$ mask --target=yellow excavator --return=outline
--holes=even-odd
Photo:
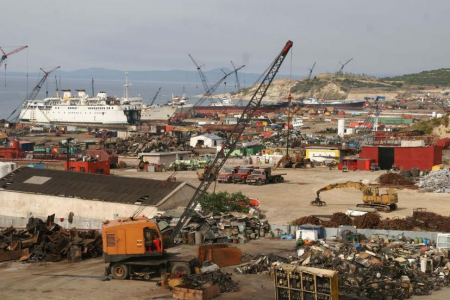
[[[326,202],[320,199],[320,193],[326,191],[338,188],[353,187],[359,190],[363,193],[363,203],[356,206],[359,207],[374,208],[379,211],[388,212],[397,208],[398,198],[397,192],[393,189],[387,189],[386,194],[380,194],[379,187],[366,185],[360,182],[350,182],[338,183],[330,184],[320,189],[316,193],[316,199],[309,204],[316,206],[322,206],[326,205]]]

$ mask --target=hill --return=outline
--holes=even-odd
[[[380,80],[384,82],[394,83],[394,82],[412,85],[420,85],[440,87],[446,87],[450,86],[450,68],[442,68],[437,70],[423,71],[419,73],[407,74],[399,76],[381,78]]]

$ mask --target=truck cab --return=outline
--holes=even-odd
[[[254,169],[253,167],[250,167],[246,168],[241,168],[234,174],[233,175],[233,183],[236,183],[234,184],[241,182],[245,184],[246,184],[247,178],[253,171]]]
[[[232,183],[233,181],[233,174],[237,173],[239,169],[239,166],[238,166],[234,168],[225,168],[219,173],[218,178],[218,182],[221,183]]]

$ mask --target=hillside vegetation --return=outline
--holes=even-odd
[[[409,74],[398,76],[381,78],[380,80],[386,82],[399,82],[411,85],[428,85],[441,87],[444,86],[450,86],[450,68],[442,68],[437,70],[423,71],[419,73]]]

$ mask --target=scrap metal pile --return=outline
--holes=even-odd
[[[110,144],[109,147],[114,149],[114,151],[118,154],[138,155],[138,153],[147,152],[162,152],[191,150],[190,149],[189,143],[184,143],[179,141],[178,138],[166,135],[156,136],[148,134],[139,134],[132,136],[125,139],[117,138],[115,144]]]
[[[217,284],[220,286],[220,293],[239,292],[239,282],[232,280],[232,274],[226,273],[219,269],[214,271],[200,274],[193,274],[187,277],[190,285],[193,289],[201,289],[206,284],[214,285]]]
[[[293,221],[293,225],[304,225],[308,224],[315,225],[320,225],[325,227],[336,228],[342,225],[353,225],[360,229],[378,229],[393,230],[416,231],[450,232],[450,216],[444,216],[434,213],[425,211],[427,209],[415,209],[412,216],[401,219],[397,217],[382,219],[378,213],[369,212],[361,216],[351,218],[343,213],[335,213],[328,222],[314,216],[308,216],[302,217]]]
[[[431,172],[425,176],[421,177],[419,183],[417,184],[420,190],[439,193],[446,192],[446,190],[450,189],[450,171],[447,169],[436,170]]]
[[[414,185],[414,181],[406,179],[404,176],[398,173],[385,173],[387,174],[383,174],[377,179],[379,183],[383,184],[394,185]]]
[[[85,232],[75,229],[67,230],[54,223],[54,215],[50,215],[45,222],[37,218],[30,218],[25,230],[19,230],[12,227],[0,231],[0,261],[4,261],[15,260],[33,262],[56,262],[66,258],[73,262],[81,261],[83,256],[90,257],[96,257],[102,255],[102,238],[98,231],[94,230],[90,230]]]
[[[373,300],[394,299],[407,299],[414,295],[430,295],[433,291],[449,285],[450,263],[448,257],[448,251],[444,250],[432,249],[423,244],[414,244],[411,239],[401,236],[389,239],[374,235],[369,240],[360,242],[360,247],[356,248],[352,243],[346,243],[342,240],[332,244],[328,244],[323,241],[317,241],[315,245],[302,248],[302,254],[286,257],[273,254],[252,257],[252,261],[235,268],[233,272],[244,274],[272,273],[277,266],[283,263],[338,271],[340,299],[369,299]]]

